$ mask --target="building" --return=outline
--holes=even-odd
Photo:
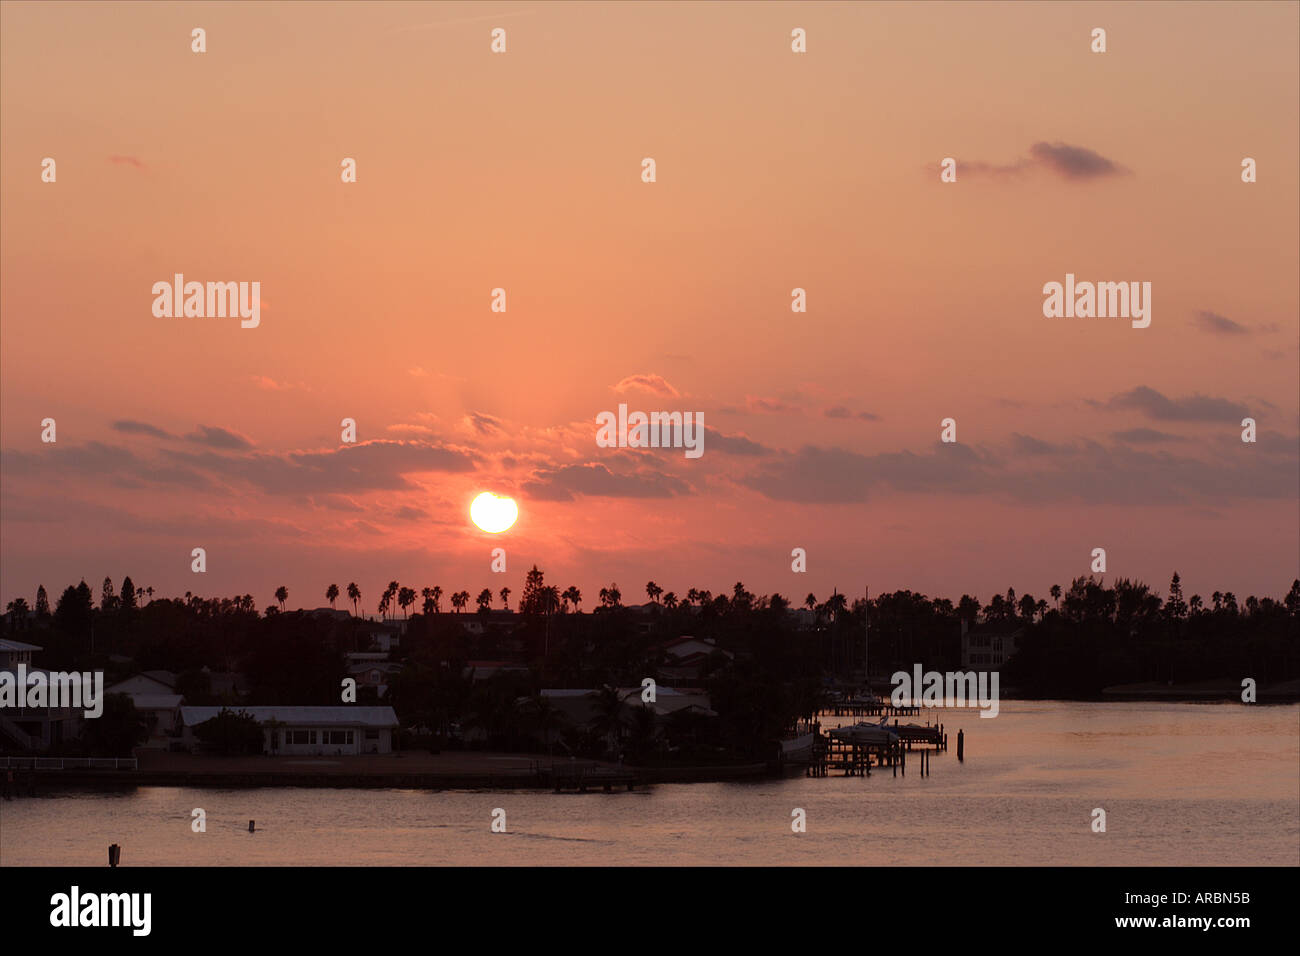
[[[387,660],[387,654],[383,652],[353,652],[346,655],[348,674],[356,681],[358,689],[365,687],[373,688],[380,698],[387,692],[390,676],[400,671],[402,665]]]
[[[664,662],[658,669],[660,677],[667,680],[699,681],[708,675],[713,655],[720,655],[712,663],[717,664],[719,659],[732,660],[735,656],[730,652],[719,648],[712,639],[701,639],[688,635],[683,635],[661,646]]]
[[[490,679],[500,674],[527,676],[530,672],[527,665],[507,661],[493,660],[468,660],[462,671],[462,677],[470,680],[474,683]]]
[[[407,621],[390,621],[376,622],[368,619],[361,626],[362,644],[373,648],[384,653],[389,653],[400,647],[401,639],[406,630]]]
[[[961,661],[963,670],[998,670],[1016,653],[1019,640],[1023,637],[1024,629],[1022,622],[1014,620],[988,622],[968,630],[967,622],[963,620],[961,640]]]
[[[16,746],[26,751],[47,751],[78,738],[84,716],[84,708],[46,706],[42,707],[6,707],[0,711],[0,749]],[[20,664],[24,667],[29,685],[34,674],[41,673],[49,680],[49,672],[32,665],[33,655],[43,647],[7,639],[0,639],[0,671],[6,671],[13,675],[10,679],[16,681]]]
[[[698,689],[657,686],[653,704],[642,700],[643,687],[617,688],[617,694],[627,708],[646,707],[658,717],[665,717],[684,710],[693,710],[703,716],[717,716],[710,708],[710,697],[705,691]],[[597,698],[600,692],[592,689],[542,689],[540,695],[548,699],[553,707],[564,714],[571,726],[587,726],[597,714]]]
[[[175,676],[166,671],[148,671],[117,683],[105,689],[105,694],[124,694],[130,697],[136,709],[145,717],[148,729],[148,738],[141,746],[153,749],[168,749],[180,736],[180,709],[185,699],[175,692]]]
[[[0,639],[0,670],[6,670],[15,671],[20,663],[31,667],[33,653],[42,650],[42,647],[18,641],[6,639]]]
[[[392,752],[392,733],[399,725],[393,707],[342,705],[338,706],[255,706],[226,708],[237,712],[246,711],[263,727],[265,752],[282,755],[331,755],[387,754]],[[217,716],[223,708],[182,706],[180,711],[183,740],[191,751],[203,746],[193,732],[196,726]]]

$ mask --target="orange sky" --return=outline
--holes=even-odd
[[[1189,591],[1282,595],[1299,570],[1300,5],[1272,4],[39,4],[4,3],[0,28],[0,600],[124,574],[165,594],[250,592],[263,604],[285,583],[293,605],[319,606],[327,583],[359,582],[371,611],[384,583],[518,590],[531,563],[589,594],[616,580],[627,599],[643,599],[643,584],[803,594],[907,587],[933,594],[1035,592],[1087,572],[1092,548],[1107,548],[1110,576],[1137,576],[1163,590],[1176,567]],[[595,416],[625,400],[632,409],[702,411],[709,429],[704,456],[595,447]],[[1082,280],[1152,282],[1153,324],[1139,331],[1122,319],[1044,319],[1042,286],[1070,272]],[[261,326],[242,330],[237,319],[154,318],[152,284],[178,272],[193,280],[261,282]],[[519,497],[521,521],[499,538],[472,529],[467,504],[485,488]],[[340,447],[342,418],[356,418],[363,447]],[[959,445],[936,447],[941,418],[957,419]],[[508,574],[489,573],[489,549],[507,547]],[[936,164],[955,156],[959,182],[941,184]],[[190,548],[207,548],[208,574],[190,573]],[[1240,442],[1242,416],[1259,421],[1259,443]],[[506,28],[508,53],[489,53],[492,27]],[[808,549],[808,573],[790,572],[791,548]],[[1239,181],[1243,156],[1259,161],[1258,183]],[[340,183],[341,158],[357,159],[358,183]],[[1090,30],[1106,27],[1109,51],[1090,53]],[[790,312],[791,288],[807,289],[808,313]],[[807,30],[808,53],[790,52],[791,28]],[[207,53],[190,53],[191,28],[207,30]],[[492,288],[507,289],[508,312],[489,311]],[[40,442],[44,417],[57,419],[58,443]],[[658,182],[640,182],[644,156],[656,158]],[[45,156],[57,160],[57,183],[40,182]]]

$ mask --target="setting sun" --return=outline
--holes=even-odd
[[[518,507],[513,499],[506,497],[500,497],[489,492],[483,492],[477,496],[471,504],[470,515],[474,524],[482,530],[491,533],[500,533],[506,531],[514,524],[518,516]]]

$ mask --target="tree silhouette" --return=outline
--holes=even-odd
[[[414,605],[416,597],[416,593],[414,589],[409,587],[401,587],[398,591],[398,604],[402,608],[405,620],[409,608]]]
[[[337,584],[332,583],[327,588],[325,596],[333,609],[340,592],[340,590]]]
[[[288,590],[286,586],[280,585],[275,591],[274,595],[277,602],[279,603],[281,612],[284,611],[288,596]]]
[[[349,598],[352,602],[354,606],[354,617],[358,616],[358,605],[361,598],[361,591],[355,582],[351,582],[347,586],[346,592]]]

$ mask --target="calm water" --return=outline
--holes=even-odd
[[[855,864],[1300,865],[1300,705],[1252,708],[1221,704],[1004,702],[999,718],[979,719],[976,711],[943,711],[952,750],[934,758],[930,778],[919,776],[919,761],[909,760],[905,779],[880,770],[868,778],[795,778],[744,784],[661,785],[641,792],[571,794],[525,791],[447,791],[293,789],[217,790],[150,788],[119,794],[72,793],[0,802],[0,865],[102,864],[109,842],[122,844],[124,865],[341,864],[562,864]],[[497,806],[506,810],[508,833],[490,833],[491,813]],[[807,833],[791,833],[791,810],[799,806],[807,812]],[[1108,833],[1090,832],[1092,808],[1106,809]],[[207,810],[207,833],[190,832],[191,809]],[[955,760],[955,730],[966,729],[966,762]],[[248,819],[257,819],[259,833],[246,833]]]

